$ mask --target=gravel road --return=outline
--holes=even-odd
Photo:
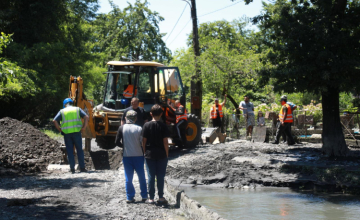
[[[125,179],[122,167],[118,170],[90,171],[87,173],[74,173],[76,174],[56,172],[49,174],[45,174],[34,176],[29,176],[2,178],[0,180],[0,213],[1,219],[184,219],[184,213],[172,206],[164,207],[137,202],[133,204],[126,204],[125,185]],[[134,183],[137,193],[136,200],[141,201],[140,193],[138,181],[136,176]]]

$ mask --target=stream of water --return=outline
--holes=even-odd
[[[308,220],[319,219],[360,219],[360,197],[340,194],[320,194],[296,192],[288,188],[277,188],[267,187],[252,189],[246,189],[242,190],[236,189],[212,189],[201,187],[185,187],[184,190],[187,195],[209,209],[216,212],[226,219],[304,219]]]

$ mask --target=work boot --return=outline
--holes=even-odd
[[[81,167],[80,172],[87,172],[86,168],[82,168]]]
[[[73,175],[75,173],[75,169],[71,169],[70,171]]]
[[[270,144],[278,144],[280,143],[275,141]]]
[[[126,203],[134,203],[135,201],[135,199],[133,198],[132,199],[128,199],[127,198]]]

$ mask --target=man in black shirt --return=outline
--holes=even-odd
[[[163,191],[164,187],[164,178],[166,173],[166,169],[168,160],[168,142],[169,132],[167,127],[164,123],[160,121],[161,116],[163,112],[162,108],[156,103],[151,109],[152,121],[145,123],[142,130],[143,134],[143,139],[142,143],[143,149],[145,153],[146,165],[148,176],[148,187],[150,199],[146,203],[154,204],[155,188],[155,177],[157,181],[158,194],[159,198],[158,203],[163,204],[167,203],[167,200],[163,197],[164,193]]]
[[[126,113],[130,110],[134,110],[137,114],[137,119],[135,123],[137,125],[138,125],[142,127],[147,120],[146,114],[145,110],[141,107],[139,107],[139,99],[135,97],[133,97],[131,101],[131,106],[125,109],[124,113],[121,120],[121,125],[123,125],[126,123],[125,118]]]

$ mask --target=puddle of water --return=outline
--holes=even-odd
[[[360,197],[346,195],[330,194],[324,194],[302,193],[295,192],[288,188],[276,188],[266,187],[248,190],[228,189],[211,189],[200,187],[191,188],[187,186],[184,190],[187,195],[209,209],[216,212],[226,219],[305,219],[309,220],[318,219],[360,219]]]

